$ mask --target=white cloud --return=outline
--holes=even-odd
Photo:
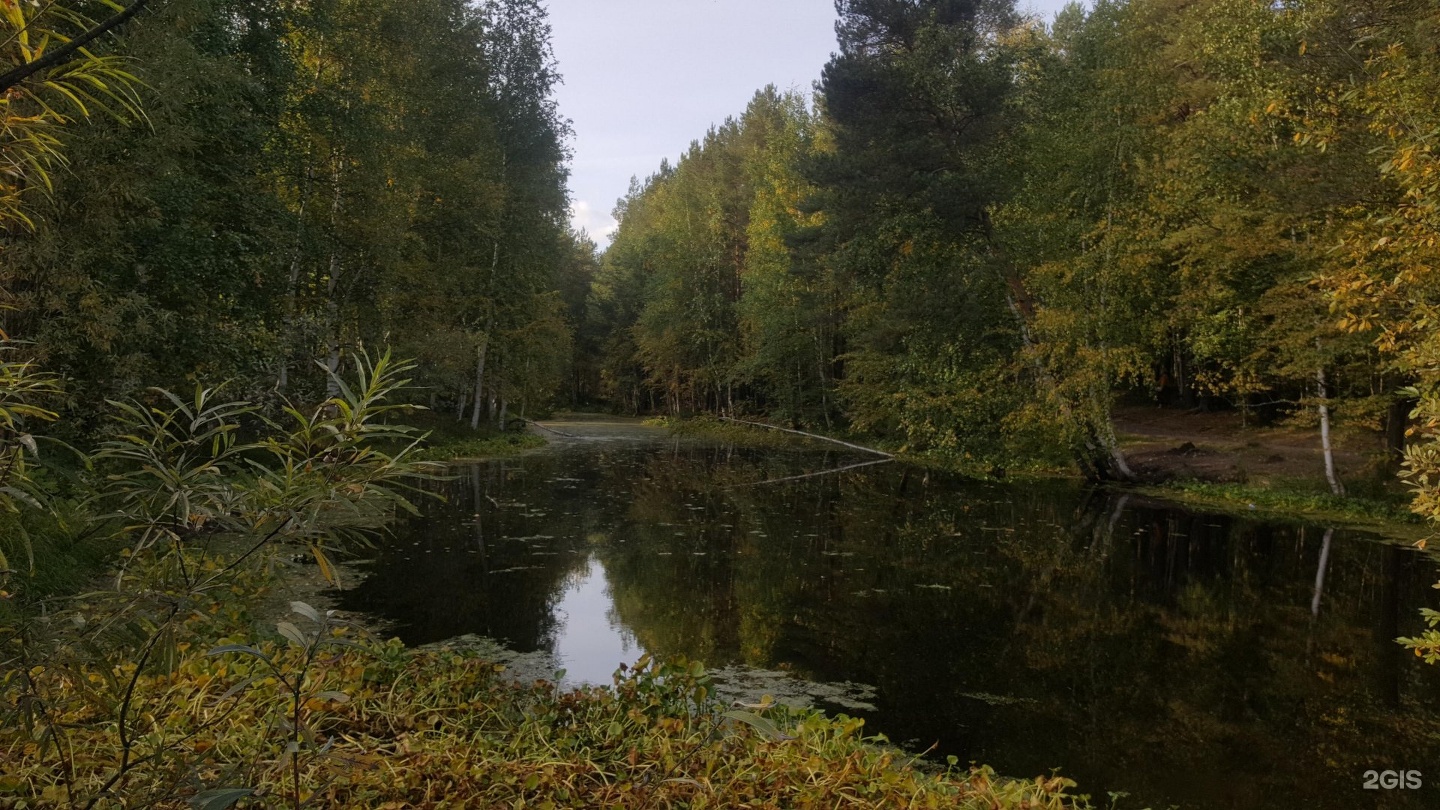
[[[616,220],[608,214],[595,211],[587,201],[577,200],[571,205],[571,227],[578,231],[582,230],[588,233],[592,239],[603,246],[611,237],[618,227]]]

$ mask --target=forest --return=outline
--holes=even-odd
[[[812,93],[770,87],[631,188],[614,210],[619,227],[605,249],[568,225],[571,127],[554,96],[562,77],[542,0],[0,0],[0,762],[0,807],[439,806],[450,800],[542,806],[718,806],[716,795],[817,807],[863,793],[874,806],[1086,807],[1060,776],[1008,781],[984,766],[919,769],[864,741],[849,718],[717,705],[703,664],[649,659],[617,672],[614,690],[512,684],[475,657],[372,641],[364,628],[298,599],[279,623],[262,605],[297,564],[340,586],[344,553],[378,540],[447,476],[420,453],[438,436],[490,436],[559,410],[592,409],[633,416],[743,418],[856,440],[978,476],[1054,470],[1093,482],[1137,482],[1113,417],[1123,403],[1242,413],[1246,420],[1312,430],[1330,492],[1345,495],[1332,444],[1339,429],[1372,433],[1424,519],[1440,514],[1440,0],[1093,0],[1041,21],[1006,0],[837,0],[836,47]],[[1425,612],[1430,630],[1401,642],[1431,664],[1440,661],[1440,612]]]
[[[559,80],[543,9],[536,2],[424,2],[385,7],[250,0],[171,0],[127,21],[93,75],[24,82],[9,90],[3,324],[14,354],[64,381],[58,431],[78,440],[103,430],[107,403],[159,387],[226,384],[237,397],[269,403],[331,395],[344,358],[386,349],[416,362],[415,402],[475,428],[563,406],[595,406],[633,414],[765,416],[796,427],[853,433],[980,471],[1033,464],[1069,467],[1097,481],[1134,479],[1110,419],[1117,401],[1243,411],[1247,419],[1312,428],[1329,457],[1331,426],[1372,429],[1397,457],[1433,428],[1435,154],[1436,4],[1422,0],[1365,3],[1142,0],[1073,5],[1052,21],[1025,18],[1006,0],[840,2],[836,49],[812,95],[770,88],[632,189],[615,209],[620,228],[605,251],[566,224],[569,125],[552,97]],[[21,4],[12,23],[76,24],[52,7],[28,22]],[[23,66],[36,50],[13,37],[6,57]],[[1418,476],[1432,463],[1422,439],[1410,458]],[[1330,464],[1330,489],[1345,488]]]
[[[1238,408],[1260,421],[1286,420],[1315,429],[1318,448],[1335,422],[1389,432],[1391,448],[1403,451],[1407,429],[1426,437],[1434,427],[1436,160],[1437,5],[1430,2],[1293,2],[1138,0],[1072,5],[1047,26],[1019,16],[1011,3],[855,0],[839,3],[838,46],[811,99],[771,88],[631,190],[616,210],[621,225],[597,273],[580,343],[595,359],[589,372],[607,401],[634,412],[760,413],[801,427],[844,428],[984,469],[1034,458],[1075,465],[1090,479],[1132,479],[1111,423],[1111,408],[1122,399],[1181,407]],[[1416,473],[1434,462],[1423,443],[1410,457]]]
[[[60,411],[76,433],[93,432],[108,399],[124,399],[154,386],[229,385],[236,396],[269,401],[334,394],[326,378],[358,351],[391,349],[420,363],[417,385],[473,421],[556,387],[568,362],[569,329],[560,290],[579,245],[567,229],[567,125],[551,97],[557,74],[542,8],[535,2],[274,3],[252,0],[174,0],[154,4],[123,27],[101,74],[52,76],[8,101],[6,200],[9,228],[3,267],[4,327],[29,359],[67,382]],[[59,38],[76,25],[59,7],[106,9],[104,3],[13,6],[10,32],[46,25]],[[11,36],[6,55],[13,65],[29,60],[25,39]]]

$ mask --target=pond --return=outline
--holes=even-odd
[[[366,580],[343,595],[342,607],[372,613],[414,646],[469,635],[499,640],[516,651],[547,653],[570,682],[608,683],[615,668],[646,653],[697,658],[761,692],[807,694],[824,709],[866,718],[868,728],[913,751],[989,764],[1008,776],[1031,777],[1058,769],[1106,806],[1109,793],[1124,793],[1120,808],[1415,808],[1440,806],[1440,668],[1424,666],[1392,640],[1420,630],[1419,608],[1440,605],[1432,556],[1352,532],[1205,514],[1067,483],[1010,485],[982,482],[891,464],[796,480],[783,479],[866,461],[847,451],[737,448],[597,423],[568,426],[586,436],[519,459],[459,466],[438,500],[375,551]],[[1422,770],[1421,790],[1362,790],[1366,770]]]

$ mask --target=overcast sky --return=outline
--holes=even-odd
[[[631,177],[653,174],[663,157],[674,160],[712,125],[742,112],[755,92],[768,84],[809,92],[834,47],[834,0],[548,0],[555,53],[564,81],[557,94],[562,114],[572,120],[575,132],[571,183],[572,221],[604,246],[616,225],[610,215],[617,200],[626,193]],[[1068,0],[1020,0],[1020,5],[1050,18]]]

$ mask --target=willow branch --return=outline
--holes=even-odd
[[[148,4],[150,0],[134,0],[130,6],[124,9],[97,26],[64,44],[48,52],[39,59],[20,65],[0,76],[0,95],[40,72],[62,64],[93,41],[125,24]]]

